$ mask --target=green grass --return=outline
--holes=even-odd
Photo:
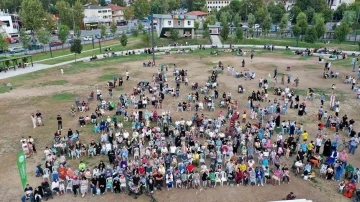
[[[187,41],[188,46],[189,45],[202,45],[211,44],[211,43],[210,39],[198,38],[192,39],[186,38],[182,38],[175,41],[180,45],[185,45]],[[155,42],[156,46],[160,46],[158,47],[165,46],[170,46],[168,45],[175,43],[172,40],[164,38],[156,38]],[[176,48],[175,46],[174,48]]]
[[[68,81],[66,80],[53,80],[55,81],[50,81],[42,83],[40,83],[41,86],[45,86],[60,85],[64,85],[68,83]]]
[[[8,87],[8,86],[1,85],[0,88],[0,94],[10,92],[11,89],[14,89],[12,87]]]
[[[260,36],[256,38],[250,39],[246,39],[246,38],[239,42],[237,40],[234,35],[230,35],[229,39],[226,42],[226,44],[237,44],[258,45],[271,44],[277,46],[287,46],[294,47],[296,46],[296,42],[295,38],[284,38],[268,37],[264,38],[263,36]],[[349,51],[359,51],[359,47],[358,45],[354,45],[353,42],[345,42],[341,44],[339,44],[335,41],[331,41],[330,44],[326,44],[321,40],[320,40],[315,43],[311,44],[303,41],[299,41],[298,47],[317,48],[322,48],[326,47],[332,49],[341,49]]]
[[[102,75],[97,79],[100,81],[113,81],[114,77],[117,77],[116,74],[104,74],[106,75]]]
[[[111,57],[97,60],[88,62],[80,62],[74,63],[69,66],[69,68],[64,69],[65,73],[68,74],[76,74],[84,71],[89,68],[96,68],[101,67],[105,65],[109,65],[118,64],[123,62],[134,61],[143,59],[145,61],[151,60],[152,56],[148,54],[142,54],[138,55],[133,55],[125,56]],[[155,59],[161,59],[161,56],[155,56]],[[142,61],[139,61],[139,67],[142,66]],[[112,70],[110,69],[106,70],[108,71]],[[111,81],[113,78],[112,76]]]
[[[75,95],[70,93],[61,93],[59,94],[55,94],[50,98],[54,101],[58,101],[71,100],[75,98]]]
[[[110,68],[105,68],[101,71],[115,71],[119,69],[112,67],[108,67]]]

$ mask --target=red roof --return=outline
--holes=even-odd
[[[197,11],[194,11],[186,13],[186,15],[192,15],[199,16],[208,15],[208,13],[207,12]]]
[[[115,4],[108,4],[108,7],[111,8],[112,11],[116,11],[123,10],[123,7],[119,6]]]

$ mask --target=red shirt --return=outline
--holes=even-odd
[[[138,171],[140,175],[143,175],[145,172],[145,168],[142,166],[138,168]]]
[[[188,172],[190,172],[194,170],[194,166],[191,164],[189,164],[186,169],[187,169]]]

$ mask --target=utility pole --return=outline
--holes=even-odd
[[[154,30],[153,15],[153,11],[151,14],[151,24],[152,40],[152,51],[153,65],[155,65],[155,52],[154,48],[155,44],[154,35]],[[100,49],[101,51],[101,48]]]

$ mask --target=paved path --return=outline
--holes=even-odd
[[[211,38],[212,45],[216,45],[218,48],[222,48],[223,45],[219,36],[217,35],[210,35],[210,40]]]

